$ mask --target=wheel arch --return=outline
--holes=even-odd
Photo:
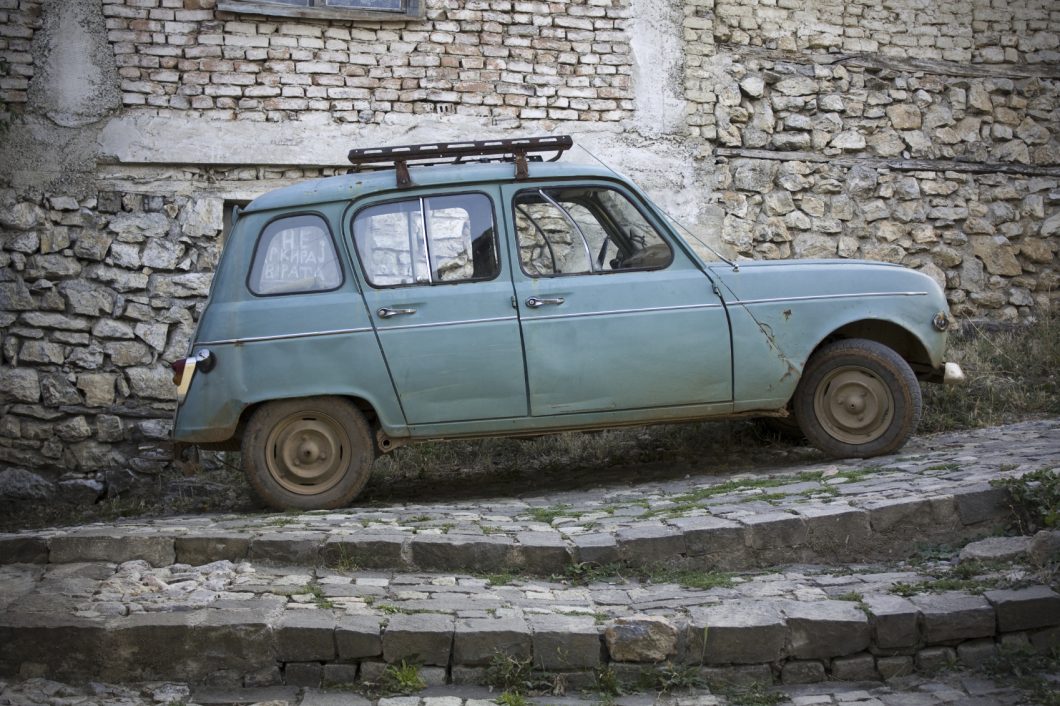
[[[208,449],[238,451],[249,419],[260,408],[272,402],[315,398],[323,395],[311,394],[313,395],[297,395],[289,397],[264,399],[252,402],[243,407],[238,416],[234,430],[230,437],[224,441],[196,443],[201,448]],[[326,396],[339,398],[348,400],[361,411],[373,432],[377,433],[381,427],[379,416],[373,404],[365,398],[348,394],[335,394]]]
[[[837,328],[820,340],[807,357],[807,362],[822,347],[834,341],[846,339],[864,339],[877,342],[893,350],[904,359],[918,376],[926,375],[933,370],[931,356],[925,343],[911,330],[891,321],[867,318],[849,322]]]

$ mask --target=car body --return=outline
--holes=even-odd
[[[683,240],[671,221],[632,182],[605,168],[523,161],[517,156],[497,162],[385,168],[301,183],[260,196],[242,211],[231,228],[187,359],[177,364],[180,389],[173,436],[178,443],[217,446],[241,442],[251,483],[267,503],[279,507],[331,507],[347,503],[363,486],[369,470],[345,468],[351,460],[369,467],[375,456],[412,441],[527,434],[734,416],[794,416],[812,441],[834,455],[871,455],[893,451],[914,431],[920,412],[919,381],[958,380],[959,368],[943,359],[950,319],[944,294],[930,277],[897,265],[853,260],[751,261],[707,261]],[[799,390],[811,370],[824,380],[825,391]],[[866,403],[875,428],[862,429]],[[825,419],[821,437],[810,417]]]

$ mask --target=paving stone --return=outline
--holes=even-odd
[[[174,545],[177,562],[197,566],[221,560],[238,561],[245,559],[248,555],[251,539],[249,535],[232,532],[224,533],[212,532],[208,534],[192,534],[175,537]]]
[[[748,664],[719,667],[702,667],[701,672],[704,679],[711,689],[725,689],[731,687],[750,687],[773,684],[773,674],[769,665],[763,664]]]
[[[619,561],[620,557],[617,541],[613,535],[606,533],[595,533],[591,534],[575,535],[572,539],[575,549],[576,563],[588,563],[605,566]]]
[[[188,613],[147,613],[135,614],[112,621],[106,634],[105,648],[100,651],[101,674],[108,679],[131,680],[157,679],[169,677],[198,681],[220,670],[232,670],[240,674],[255,670],[264,662],[273,662],[276,658],[274,635],[265,618],[248,611],[230,611],[213,610],[202,612],[190,619]]]
[[[309,687],[320,688],[323,678],[323,665],[316,662],[292,662],[286,664],[284,668],[284,680],[287,686]]]
[[[670,527],[645,524],[641,524],[619,529],[616,536],[620,558],[631,565],[638,566],[647,566],[656,565],[681,556],[685,553],[684,535]]]
[[[454,623],[453,617],[433,614],[418,614],[406,615],[401,614],[391,616],[382,637],[383,657],[388,664],[405,660],[426,665],[448,666],[453,641]]]
[[[994,608],[997,614],[997,626],[999,632],[1010,632],[1051,626],[1060,624],[1060,595],[1048,587],[1042,586],[1033,586],[1021,589],[986,591],[984,596]]]
[[[745,553],[746,537],[746,527],[736,522],[715,517],[677,518],[670,523],[684,535],[685,550],[689,557],[703,557],[706,568],[728,568]]]
[[[988,482],[954,490],[954,497],[958,514],[963,525],[977,525],[985,523],[996,523],[1006,518],[1009,512],[1009,494],[1008,489],[993,487]]]
[[[499,654],[518,660],[529,659],[533,654],[530,628],[522,618],[489,618],[485,619],[458,619],[455,624],[455,631],[453,641],[453,663],[469,666],[486,666]]]
[[[366,615],[364,616],[345,616],[338,619],[335,625],[335,641],[338,658],[342,660],[353,660],[365,658],[377,657],[382,654],[381,625],[381,618]]]
[[[97,676],[100,656],[103,650],[105,631],[100,622],[57,613],[2,613],[0,617],[0,675],[17,675],[24,665],[44,665],[46,673],[62,675],[66,678],[89,678]],[[63,649],[55,649],[60,644]]]
[[[952,592],[933,595],[917,595],[910,599],[920,610],[922,618],[922,633],[924,641],[928,644],[936,644],[951,641],[993,636],[995,632],[995,613],[989,602],[984,597]]]
[[[675,655],[677,651],[678,631],[672,622],[660,616],[641,615],[625,618],[619,618],[607,626],[604,632],[604,640],[612,660],[619,662],[661,662]]]
[[[414,536],[410,544],[412,563],[419,568],[426,570],[449,571],[457,570],[470,571],[498,571],[513,564],[512,559],[513,540],[509,537],[490,535],[485,536],[447,535],[421,535]]]
[[[303,693],[299,706],[371,706],[371,702],[368,698],[346,690],[340,692],[324,691],[308,687]],[[345,676],[340,668],[353,667],[355,673],[357,665],[324,665],[324,686],[355,684],[354,680],[339,679],[329,682],[328,675],[331,668],[330,674],[336,677]]]
[[[246,687],[261,687],[278,686],[283,684],[283,675],[279,666],[274,664],[259,668],[244,675],[242,683]]]
[[[918,651],[915,660],[917,670],[928,673],[936,672],[942,669],[947,669],[953,667],[957,662],[957,654],[953,647],[928,647]]]
[[[789,632],[789,654],[800,659],[826,658],[852,654],[866,649],[870,642],[869,619],[857,605],[851,601],[824,601],[802,602],[790,601],[783,604],[782,608]]]
[[[335,663],[323,665],[322,684],[323,687],[347,687],[358,684],[359,665],[355,663],[351,664]]]
[[[548,575],[565,571],[572,564],[570,547],[559,532],[550,531],[540,532],[521,532],[516,535],[520,563],[526,571],[540,575]]]
[[[47,540],[42,537],[30,535],[0,535],[0,564],[29,563],[47,563],[49,559],[48,546]]]
[[[1060,649],[1060,626],[1051,627],[1039,630],[1031,631],[1028,636],[1030,644],[1038,651],[1044,653],[1049,653],[1053,650]]]
[[[834,658],[831,662],[831,679],[845,681],[874,681],[880,678],[876,668],[876,661],[872,654],[862,653],[854,655]]]
[[[277,622],[274,629],[276,635],[277,657],[281,662],[333,661],[336,657],[335,630],[335,619],[329,611],[287,611]],[[298,684],[304,687],[308,684]]]
[[[61,563],[95,561],[119,563],[134,560],[144,560],[154,566],[167,566],[175,563],[174,538],[165,536],[131,535],[127,533],[82,532],[54,536],[49,541],[49,560],[53,563]]]
[[[788,660],[783,664],[781,672],[781,681],[786,684],[803,684],[816,683],[825,681],[827,676],[823,663],[817,660]]]
[[[962,665],[974,668],[981,667],[989,661],[996,657],[997,653],[997,648],[995,642],[991,639],[982,639],[978,640],[971,640],[960,643],[956,649],[958,659]]]
[[[873,641],[877,647],[884,649],[896,649],[912,647],[918,644],[919,636],[918,631],[919,609],[908,599],[898,596],[885,594],[871,594],[863,598],[872,626]]]
[[[296,565],[315,566],[319,561],[321,538],[316,532],[282,532],[266,533],[255,536],[251,541],[248,558],[256,562],[279,565],[292,566]]]
[[[895,656],[881,656],[876,658],[876,667],[882,679],[889,680],[910,675],[914,672],[914,661],[913,657],[904,655],[897,655]]]
[[[204,706],[235,706],[245,704],[280,704],[284,703],[293,704],[298,701],[298,689],[294,687],[238,688],[221,688],[200,687],[193,689],[190,702]]]
[[[407,565],[403,555],[403,549],[408,540],[406,535],[390,532],[384,533],[367,530],[351,535],[329,536],[323,546],[323,561],[326,566],[337,567],[352,566],[362,568],[402,568]]]
[[[603,646],[599,628],[592,617],[582,617],[562,615],[531,615],[529,619],[532,637],[534,668],[545,671],[561,671],[577,669],[595,669],[601,665]]]
[[[868,512],[855,508],[845,504],[814,505],[795,508],[799,515],[805,518],[809,545],[817,552],[840,558],[848,558],[853,559],[863,555],[867,543],[871,535]]]
[[[748,664],[773,662],[783,658],[788,634],[783,616],[778,608],[766,603],[747,601],[735,601],[721,606],[694,608],[689,611],[690,621],[687,634],[687,659],[693,663],[716,664]]]
[[[785,548],[801,546],[806,542],[808,535],[807,527],[803,518],[796,515],[778,512],[742,517],[739,520],[748,527],[747,542],[750,547],[757,550],[783,551]]]

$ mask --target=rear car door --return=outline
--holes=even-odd
[[[515,184],[502,187],[515,247],[512,267],[524,342],[531,414],[535,416],[679,406],[732,401],[730,340],[726,313],[708,278],[666,235],[652,213],[633,192],[618,184],[602,182],[540,184]]]
[[[517,314],[512,305],[513,290],[509,268],[499,246],[496,207],[501,196],[495,186],[411,191],[359,204],[352,217],[351,228],[361,270],[365,280],[365,300],[408,424],[420,424],[527,416],[525,373]]]

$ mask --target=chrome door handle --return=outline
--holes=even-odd
[[[562,305],[565,301],[565,299],[561,297],[551,298],[547,298],[529,297],[525,303],[530,308],[539,308],[546,305]]]
[[[388,319],[400,315],[410,315],[416,313],[416,309],[406,308],[398,308],[396,309],[384,307],[377,310],[377,315],[383,319]]]

